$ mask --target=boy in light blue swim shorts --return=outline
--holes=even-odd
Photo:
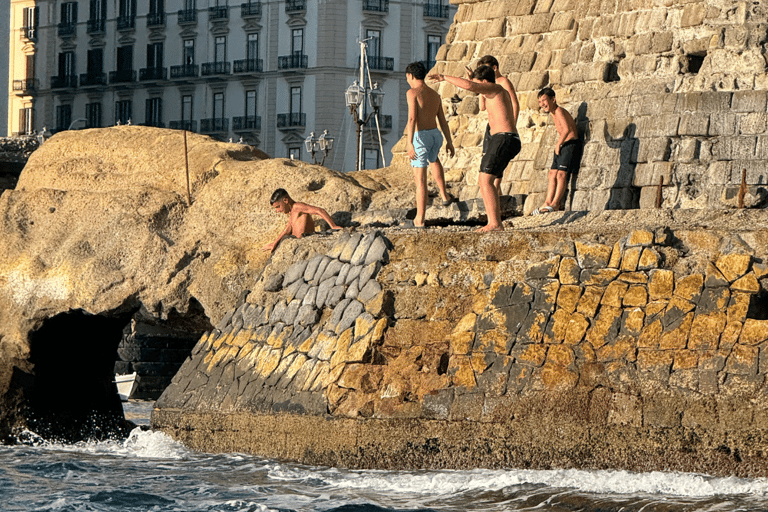
[[[426,68],[421,62],[413,62],[406,67],[406,75],[410,88],[406,93],[409,113],[407,128],[407,152],[414,170],[414,177],[416,185],[416,203],[417,211],[413,224],[418,228],[424,228],[427,197],[427,182],[426,171],[429,166],[440,192],[442,206],[446,206],[456,200],[446,192],[443,167],[438,156],[445,135],[446,148],[451,156],[455,155],[450,131],[443,110],[440,95],[425,84]],[[439,122],[440,129],[436,128]]]

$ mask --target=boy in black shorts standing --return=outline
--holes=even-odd
[[[540,107],[544,112],[551,113],[558,133],[558,140],[555,148],[552,166],[548,174],[548,185],[546,197],[543,206],[533,211],[532,215],[551,212],[561,209],[561,205],[565,195],[567,182],[569,174],[575,171],[578,164],[578,156],[581,144],[579,139],[575,122],[569,112],[557,104],[554,90],[548,87],[541,90],[538,95],[538,102]]]
[[[499,197],[500,193],[496,183],[500,183],[502,175],[508,164],[521,150],[521,143],[516,127],[511,98],[507,91],[500,85],[495,83],[495,72],[490,66],[484,65],[474,70],[471,81],[465,78],[436,74],[429,75],[429,79],[437,81],[446,81],[460,88],[484,95],[491,136],[487,150],[482,159],[478,181],[488,220],[487,225],[479,229],[480,232],[499,231],[504,230],[501,220]]]

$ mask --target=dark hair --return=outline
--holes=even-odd
[[[422,80],[426,77],[427,71],[425,66],[422,62],[418,61],[409,64],[405,70],[407,74],[411,74],[414,78],[418,80]]]
[[[481,57],[478,63],[478,65],[486,65],[492,67],[499,67],[499,64],[497,59],[491,55],[486,55],[482,57]]]
[[[490,66],[482,65],[474,70],[472,77],[479,80],[483,81],[484,80],[491,83],[495,83],[495,72]]]
[[[290,198],[290,197],[286,190],[281,188],[280,188],[276,190],[275,190],[272,195],[270,199],[270,205],[274,205],[273,204],[280,201],[285,198]]]
[[[537,98],[545,95],[549,97],[550,98],[554,99],[556,95],[554,90],[553,89],[549,87],[545,87],[538,92]]]

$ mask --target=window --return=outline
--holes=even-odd
[[[125,124],[132,119],[132,100],[118,100],[115,105],[115,124]]]
[[[257,98],[255,90],[247,90],[245,98],[245,115],[249,117],[255,117],[257,112],[256,101]]]
[[[182,96],[181,117],[181,121],[191,121],[193,117],[193,98],[190,94]]]
[[[195,41],[192,39],[188,39],[183,41],[183,56],[185,65],[194,65],[195,61]]]
[[[87,73],[88,77],[96,77],[100,76],[103,72],[103,48],[96,48],[94,49],[88,50]]]
[[[158,69],[163,67],[163,45],[162,41],[157,43],[152,43],[147,45],[147,68],[154,69]]]
[[[35,77],[35,55],[31,54],[26,56],[26,80],[33,80]]]
[[[213,98],[213,119],[220,119],[224,117],[224,93],[214,93]]]
[[[56,130],[59,131],[67,130],[72,123],[71,105],[58,105],[56,111]]]
[[[299,147],[289,147],[288,150],[288,155],[286,156],[292,160],[300,160],[301,158],[301,148]]]
[[[66,2],[61,4],[61,14],[60,23],[63,25],[72,25],[77,23],[77,2]]]
[[[119,0],[119,17],[126,18],[136,17],[136,0]]]
[[[25,37],[29,39],[35,39],[37,34],[36,30],[38,26],[39,14],[39,7],[25,7],[23,10],[23,27],[22,29]]]
[[[436,61],[436,57],[439,49],[441,45],[442,38],[440,36],[432,35],[427,35],[427,59],[426,66],[428,70],[435,66]]]
[[[117,71],[127,71],[133,69],[133,46],[122,46],[117,48]]]
[[[149,13],[155,15],[164,13],[165,9],[165,0],[149,0]]]
[[[196,0],[184,0],[183,3],[183,10],[189,11],[192,10],[196,10]]]
[[[367,48],[367,54],[370,59],[374,60],[378,59],[381,55],[381,47],[380,43],[381,39],[381,32],[378,30],[366,30]]]
[[[19,109],[19,134],[31,134],[33,130],[32,116],[33,112],[31,106],[30,106]]]
[[[89,20],[102,20],[106,19],[106,0],[90,0],[90,11]]]
[[[293,29],[292,31],[291,50],[292,55],[302,55],[304,52],[304,29]]]
[[[62,79],[69,76],[75,75],[75,56],[73,51],[67,51],[59,53],[59,61],[58,65],[59,75]]]
[[[162,127],[162,98],[148,98],[146,102],[145,125],[149,126]]]
[[[302,94],[301,87],[291,87],[290,94],[290,114],[297,114],[302,112]]]
[[[86,128],[96,128],[101,127],[101,103],[90,103],[86,105],[85,113],[86,121]]]
[[[214,56],[214,62],[219,63],[226,61],[226,37],[222,36],[215,37]]]
[[[258,33],[252,33],[247,35],[246,60],[254,60],[258,59],[259,53],[259,37]]]
[[[379,168],[379,151],[376,149],[364,148],[364,162],[363,169],[374,169]]]

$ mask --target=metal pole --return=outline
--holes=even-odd
[[[183,130],[184,143],[184,147],[185,163],[186,174],[187,194],[188,206],[191,206],[191,199],[190,182],[189,171],[188,156],[187,135],[187,131]]]

